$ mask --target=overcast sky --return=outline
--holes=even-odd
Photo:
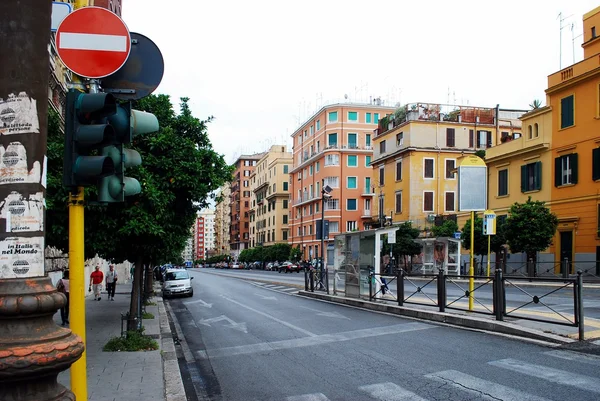
[[[291,144],[290,134],[324,104],[341,101],[368,101],[370,97],[381,97],[388,104],[419,102],[442,103],[524,109],[536,98],[545,103],[546,77],[560,69],[560,37],[562,33],[562,68],[582,59],[582,15],[600,5],[598,0],[505,0],[501,1],[459,0],[402,1],[398,0],[331,0],[277,1],[123,0],[122,16],[129,29],[152,39],[161,49],[165,62],[165,75],[156,93],[169,94],[175,104],[181,96],[189,97],[193,112],[198,118],[215,117],[208,130],[214,149],[232,163],[240,154],[263,151],[273,144]],[[559,12],[564,19],[560,31]]]

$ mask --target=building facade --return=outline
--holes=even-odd
[[[289,181],[289,171],[292,166],[292,155],[284,145],[274,145],[257,163],[256,168],[250,177],[251,183],[251,206],[249,210],[250,230],[250,248],[258,246],[267,246],[279,243],[287,243],[289,239],[289,233],[288,229],[290,208],[289,203],[290,188]]]
[[[231,202],[231,193],[230,184],[226,184],[218,190],[217,200],[220,200],[216,203],[215,214],[215,246],[217,255],[230,255],[230,247],[229,243],[230,237],[231,212],[230,208]]]
[[[198,213],[198,217],[196,218],[194,238],[194,261],[199,259],[206,260],[209,251],[215,249],[215,211],[211,210],[203,210]]]
[[[500,143],[521,135],[521,125],[518,119],[525,111],[478,107],[436,104],[414,103],[402,107],[381,121],[374,138],[373,182],[377,200],[375,208],[377,225],[411,221],[415,227],[425,230],[431,228],[440,217],[456,219],[458,211],[458,179],[456,171],[462,157],[480,150],[488,152]]]
[[[304,259],[313,259],[321,256],[321,241],[316,237],[317,227],[320,223],[324,211],[324,219],[329,222],[329,240],[339,233],[365,229],[365,221],[371,218],[373,197],[371,160],[373,153],[373,131],[377,126],[379,119],[392,112],[394,108],[371,104],[334,104],[323,107],[292,134],[293,142],[293,167],[290,173],[291,201],[290,228],[289,241],[292,246],[301,248]],[[332,189],[330,195],[323,207],[322,189],[327,186]],[[325,256],[329,264],[333,263],[333,258]],[[326,248],[330,241],[325,241]],[[333,254],[333,248],[329,252]]]
[[[231,185],[230,204],[230,214],[231,218],[229,243],[231,256],[237,260],[240,253],[243,249],[247,249],[249,244],[249,214],[251,193],[250,182],[250,177],[255,169],[257,163],[264,155],[264,153],[250,155],[243,155],[238,158],[234,164],[234,180]]]

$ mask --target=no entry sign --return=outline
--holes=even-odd
[[[57,30],[56,39],[57,52],[66,67],[78,75],[88,78],[102,78],[112,74],[121,68],[127,60],[131,47],[131,41],[128,29],[124,22],[115,14],[103,8],[95,7],[85,7],[71,13],[62,21]]]

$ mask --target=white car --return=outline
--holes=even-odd
[[[232,270],[233,269],[239,269],[241,268],[239,263],[235,262],[231,265]]]
[[[183,269],[167,269],[164,274],[164,281],[162,285],[162,289],[163,297],[166,298],[173,296],[179,296],[177,295],[192,297],[193,295],[193,289],[191,281],[194,277],[191,277],[187,270]]]

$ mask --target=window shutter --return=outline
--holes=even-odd
[[[487,131],[487,136],[486,140],[487,148],[492,147],[492,133],[491,131]]]
[[[538,161],[538,162],[535,163],[534,172],[534,188],[535,190],[539,190],[541,189],[542,169],[542,163]]]
[[[561,162],[561,158],[559,157],[558,157],[556,158],[555,159],[555,187],[557,187],[561,185],[562,170]]]
[[[474,132],[471,128],[471,130],[469,130],[469,146],[471,149],[474,145]]]
[[[522,167],[521,165],[521,192],[526,192],[527,190],[527,165],[523,165]]]
[[[449,147],[454,147],[455,145],[455,129],[453,128],[447,128],[446,146]]]
[[[593,159],[592,174],[592,179],[595,181],[600,179],[600,148],[594,148],[592,152]]]
[[[572,178],[572,184],[577,184],[578,182],[578,155],[579,154],[575,153],[570,156],[571,158]]]

